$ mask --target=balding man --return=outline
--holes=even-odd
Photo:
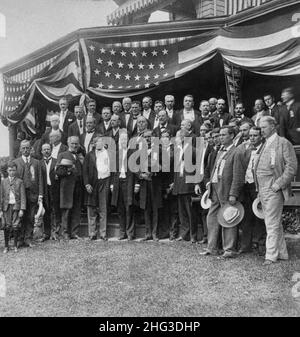
[[[172,95],[166,95],[165,98],[165,105],[166,109],[165,109],[167,113],[169,120],[170,124],[174,125],[175,123],[174,119],[176,112],[174,109],[175,105],[175,97]]]
[[[68,128],[75,120],[76,119],[74,115],[71,111],[68,110],[68,101],[66,97],[62,97],[59,101],[59,106],[60,110],[59,115],[59,128],[63,133],[63,134],[66,138],[68,133]]]
[[[217,98],[213,97],[211,98],[210,98],[208,102],[209,102],[209,110],[211,115],[214,115],[212,114],[216,113],[217,107],[216,109],[217,101],[218,101]]]
[[[258,190],[258,194],[262,205],[267,234],[266,245],[266,252],[264,265],[269,265],[280,260],[288,260],[288,254],[282,224],[282,214],[284,201],[289,199],[291,195],[291,183],[297,171],[297,160],[294,148],[290,142],[276,133],[276,122],[274,118],[270,116],[265,116],[260,119],[260,126],[265,142],[255,164],[254,171],[255,182]]]
[[[62,144],[61,140],[62,134],[60,130],[55,130],[57,131],[51,131],[51,133],[49,135],[49,142],[52,148],[52,152],[51,154],[52,158],[57,159],[58,155],[63,152],[64,152],[69,148],[64,144]]]
[[[34,217],[37,211],[38,207],[38,201],[42,201],[43,197],[43,187],[41,177],[41,172],[40,165],[39,161],[31,157],[31,146],[29,141],[23,140],[20,145],[21,156],[13,161],[17,164],[17,169],[16,176],[23,180],[25,189],[26,197],[26,210],[23,217],[22,226],[19,241],[19,246],[23,245],[28,247],[32,247],[33,231]]]
[[[162,110],[158,112],[159,125],[155,128],[153,130],[153,136],[161,138],[162,133],[167,132],[172,137],[174,137],[176,133],[177,129],[177,127],[169,122],[168,114],[167,114],[166,110]]]
[[[74,112],[76,119],[69,127],[68,130],[68,137],[73,136],[79,136],[83,134],[85,129],[84,108],[83,110],[83,107],[78,105],[74,107]]]
[[[75,239],[79,239],[78,233],[80,221],[81,203],[83,190],[82,177],[82,165],[78,155],[78,151],[80,146],[79,139],[76,135],[68,138],[68,150],[60,154],[59,155],[57,160],[56,173],[60,181],[60,198],[61,222],[64,240]],[[65,165],[69,162],[69,165]]]
[[[260,119],[265,116],[268,116],[269,114],[269,112],[265,110],[265,104],[263,100],[264,99],[258,99],[255,101],[254,110],[255,114],[254,115],[252,118],[252,120],[255,125],[256,126],[260,127]]]
[[[125,127],[128,128],[128,126],[129,120],[131,115],[132,101],[130,97],[124,97],[122,101],[123,111],[122,116],[122,121]]]
[[[49,143],[50,141],[50,140],[49,136],[51,132],[56,131],[61,133],[61,139],[62,143],[66,144],[67,139],[67,135],[64,135],[62,131],[59,128],[60,119],[58,114],[52,114],[54,115],[50,116],[50,128],[48,128],[42,136],[41,139],[41,145],[43,145],[45,143]]]

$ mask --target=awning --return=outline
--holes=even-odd
[[[134,12],[142,11],[151,6],[157,6],[157,4],[163,4],[163,8],[170,4],[176,1],[174,0],[127,0],[127,1],[107,17],[107,23],[110,24],[117,24],[120,19]]]

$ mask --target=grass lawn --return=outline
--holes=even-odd
[[[225,260],[198,255],[202,250],[201,245],[192,245],[186,242],[118,242],[114,241],[104,242],[91,242],[84,240],[68,242],[47,242],[32,249],[20,249],[18,253],[10,251],[6,256],[0,252],[0,272],[6,276],[7,289],[6,298],[0,298],[0,316],[178,316],[300,316],[300,299],[293,299],[291,292],[293,286],[292,277],[295,272],[300,272],[300,242],[289,241],[290,260],[266,267],[262,266],[263,259],[255,254],[244,255],[232,260]]]

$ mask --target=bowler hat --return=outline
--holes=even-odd
[[[68,159],[63,158],[59,164],[57,165],[66,166],[73,166],[73,161]]]
[[[258,197],[253,201],[252,206],[252,208],[253,212],[257,218],[262,219],[264,219],[264,215],[261,202],[259,198]]]
[[[244,209],[243,205],[239,202],[235,202],[237,203],[235,205],[231,205],[227,203],[222,207],[219,210],[217,216],[219,224],[223,227],[227,228],[231,228],[237,226],[242,220],[244,216]]]

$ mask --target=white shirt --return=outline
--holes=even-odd
[[[14,205],[16,202],[15,198],[15,194],[14,190],[10,188],[9,195],[9,204]],[[9,177],[10,184],[12,182],[14,178]]]
[[[159,120],[157,116],[155,118],[153,129],[159,126]]]
[[[218,151],[221,151],[221,153],[216,164],[214,173],[213,174],[212,183],[218,183],[218,178],[222,176],[223,171],[225,164],[225,160],[223,160],[223,159],[228,151],[231,149],[234,144],[231,144],[228,148],[220,147],[222,148]]]
[[[166,111],[168,115],[168,116],[171,120],[173,118],[174,110],[173,109],[171,110],[166,109]]]
[[[77,119],[78,128],[79,128],[80,135],[82,135],[84,131],[83,120],[79,120]],[[81,125],[80,127],[80,123],[81,121]]]
[[[110,163],[108,153],[106,149],[101,149],[103,150],[96,150],[96,163],[98,175],[98,179],[104,179],[110,176]]]
[[[59,144],[55,146],[53,145],[52,151],[51,154],[52,158],[53,158],[57,159],[58,155],[58,153],[60,149],[62,143],[59,143]]]
[[[184,147],[180,146],[180,152],[179,156],[180,164],[180,175],[182,178],[184,171],[184,160],[183,156],[185,151],[187,148],[189,144],[185,144]]]
[[[183,115],[184,119],[188,119],[193,122],[195,120],[195,116],[194,109],[193,109],[189,111],[186,111],[184,108],[183,113]]]
[[[45,160],[44,158],[44,160],[46,168],[47,180],[47,185],[51,186],[50,173],[50,169],[52,161],[52,158],[51,158],[48,163],[48,165]]]
[[[30,160],[30,156],[26,157],[22,155],[22,158],[25,163],[29,162],[28,163],[31,161]]]
[[[122,160],[121,164],[120,175],[119,177],[125,179],[126,177],[125,164],[124,166],[127,154],[127,150],[123,150],[122,153]]]
[[[106,130],[108,129],[110,125],[110,121],[104,121],[104,126]]]
[[[147,109],[149,110],[143,110],[143,116],[147,119],[149,119],[151,111],[151,109]]]
[[[94,134],[94,132],[90,132],[92,133],[86,133],[84,144],[84,146],[87,154],[89,151],[90,143],[92,138]]]
[[[63,131],[63,127],[65,119],[67,114],[67,110],[65,111],[61,111],[59,116],[60,118],[59,128],[62,132]]]
[[[248,184],[254,183],[253,169],[254,169],[256,162],[258,158],[258,151],[261,146],[260,144],[256,150],[252,150],[250,159],[246,172],[245,178],[245,182],[250,183]]]
[[[259,126],[259,121],[262,117],[263,111],[259,112],[258,112],[256,116],[255,122],[255,126]]]
[[[119,130],[119,126],[117,129],[112,128],[114,129],[112,129],[113,131],[113,136],[115,136]]]

